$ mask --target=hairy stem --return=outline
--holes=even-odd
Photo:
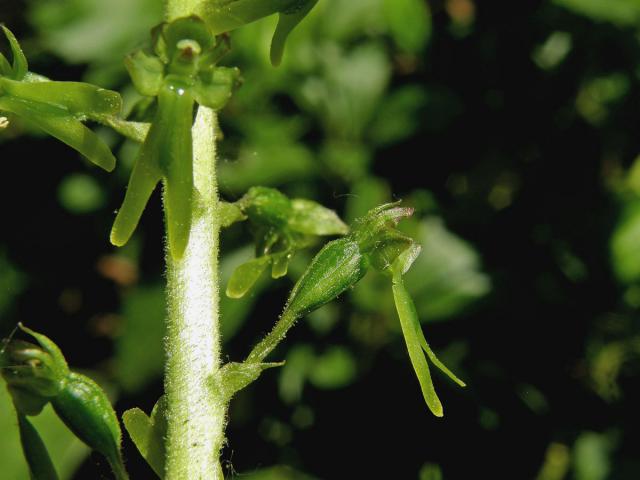
[[[219,461],[219,454],[224,438],[226,402],[219,389],[212,387],[220,382],[220,333],[218,313],[219,278],[217,265],[219,230],[215,168],[215,112],[200,106],[193,129],[193,173],[194,179],[193,220],[186,249],[181,259],[177,260],[167,250],[168,328],[166,342],[167,360],[165,382],[168,428],[166,443],[167,458],[165,478],[169,480],[222,480],[223,476]]]
[[[277,346],[284,338],[289,330],[294,324],[297,319],[295,315],[287,311],[285,311],[268,335],[263,338],[252,350],[246,359],[246,362],[253,363],[262,362]]]

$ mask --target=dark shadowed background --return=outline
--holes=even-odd
[[[350,220],[381,203],[400,198],[417,212],[402,228],[423,244],[423,252],[406,278],[429,341],[446,363],[468,383],[463,391],[439,374],[433,375],[446,412],[442,420],[429,414],[407,357],[387,279],[371,274],[345,296],[302,320],[272,358],[288,361],[283,368],[270,370],[232,401],[224,459],[227,472],[246,480],[387,478],[429,480],[479,478],[602,480],[640,478],[639,431],[630,419],[640,400],[637,384],[640,347],[640,166],[640,0],[561,0],[530,2],[445,0],[323,0],[289,40],[283,65],[275,70],[267,61],[273,17],[232,33],[233,50],[223,63],[240,66],[245,82],[220,117],[224,138],[219,146],[219,179],[222,196],[234,201],[253,185],[272,185],[293,196],[316,199]],[[86,372],[107,388],[119,413],[136,405],[148,412],[162,392],[163,282],[163,229],[159,194],[154,197],[131,244],[119,250],[108,244],[108,232],[121,199],[137,146],[104,131],[120,163],[112,175],[91,167],[72,150],[10,117],[10,127],[0,132],[0,334],[7,335],[19,320],[51,337],[62,349],[73,369]],[[121,63],[124,55],[147,39],[149,29],[161,20],[160,0],[0,0],[0,20],[17,34],[34,71],[58,80],[83,80],[121,91],[129,109],[137,99]],[[290,288],[314,250],[298,254],[287,279],[262,280],[254,294],[242,300],[223,299],[225,359],[240,360],[278,317]],[[37,422],[64,479],[109,478],[109,469],[98,455],[89,455],[47,410]],[[10,402],[3,387],[0,394],[0,478],[27,479]],[[223,233],[222,276],[252,255],[250,233],[241,224]],[[125,432],[125,456],[133,478],[154,478]]]

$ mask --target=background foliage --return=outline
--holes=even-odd
[[[423,244],[423,252],[406,279],[432,345],[469,386],[462,392],[438,374],[436,380],[445,408],[444,420],[429,415],[408,362],[386,281],[371,275],[340,301],[324,307],[300,324],[274,356],[288,361],[233,399],[224,458],[227,470],[248,479],[463,478],[470,464],[481,477],[591,480],[638,478],[638,431],[627,421],[638,399],[640,274],[640,147],[635,130],[640,121],[639,0],[561,0],[513,3],[458,0],[324,0],[293,34],[282,67],[273,70],[268,61],[268,42],[275,18],[259,22],[232,34],[233,52],[224,62],[241,67],[244,83],[221,117],[220,187],[226,199],[235,200],[254,184],[274,186],[291,195],[316,199],[351,220],[380,202],[401,198],[418,211],[403,227]],[[7,334],[19,320],[55,339],[73,368],[88,372],[109,389],[119,412],[140,404],[149,410],[162,390],[163,284],[162,220],[157,195],[131,244],[117,251],[108,244],[108,231],[121,198],[136,147],[104,132],[122,163],[112,176],[79,164],[74,152],[11,118],[10,127],[1,133],[3,224],[0,237],[0,330]],[[2,0],[0,17],[20,38],[33,70],[59,80],[85,80],[122,91],[130,109],[137,95],[128,84],[122,59],[161,18],[158,0]],[[312,255],[298,254],[287,279],[261,282],[253,294],[241,300],[223,299],[225,349],[231,360],[240,360],[279,314],[288,291]],[[95,478],[109,468],[73,440],[53,416],[44,415],[38,424],[67,478]],[[26,478],[12,413],[3,388],[0,397],[0,463],[11,478]],[[222,270],[225,277],[252,254],[248,232],[238,225],[224,233]],[[152,475],[126,439],[125,452],[133,478]]]

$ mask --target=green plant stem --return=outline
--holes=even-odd
[[[253,363],[262,362],[277,346],[284,338],[289,330],[294,324],[297,319],[295,315],[289,312],[285,312],[276,323],[274,327],[252,350],[246,359],[246,362]]]
[[[167,360],[165,382],[168,428],[166,443],[167,456],[165,478],[169,480],[223,480],[223,475],[219,460],[219,453],[224,440],[226,401],[220,389],[214,388],[220,382],[220,330],[218,312],[219,279],[217,262],[219,237],[218,200],[215,171],[215,112],[200,106],[193,129],[194,177],[193,220],[186,249],[182,258],[176,261],[167,250],[168,327],[166,341]]]
[[[220,388],[213,388],[221,383],[220,360],[219,286],[218,266],[219,234],[218,197],[215,166],[216,115],[213,110],[200,106],[193,128],[193,170],[194,190],[192,208],[192,222],[187,247],[181,259],[176,261],[167,250],[167,272],[168,318],[166,344],[167,361],[165,379],[165,391],[167,403],[167,424],[165,480],[223,480],[224,476],[218,457],[223,443],[227,401]],[[192,14],[196,10],[197,0],[165,0],[165,19],[169,21]]]

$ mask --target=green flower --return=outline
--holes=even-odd
[[[0,352],[0,371],[6,383],[18,415],[23,448],[32,473],[45,471],[47,476],[34,478],[55,478],[55,472],[50,464],[46,450],[34,428],[23,416],[39,414],[47,403],[51,403],[58,416],[80,440],[106,457],[118,479],[127,479],[120,452],[121,434],[119,423],[111,405],[103,390],[90,378],[70,371],[62,353],[55,343],[45,336],[18,324],[21,330],[35,339],[37,344],[16,340],[6,340]]]
[[[293,288],[282,316],[268,336],[253,349],[245,362],[252,363],[261,362],[280,342],[297,319],[333,300],[357,283],[372,267],[390,277],[397,312],[411,363],[418,378],[425,401],[433,414],[439,417],[443,415],[443,407],[434,389],[427,359],[460,386],[466,386],[436,356],[425,339],[414,304],[404,285],[402,277],[410,267],[420,252],[420,246],[395,228],[400,220],[413,214],[413,209],[400,207],[395,203],[377,207],[355,222],[351,232],[345,237],[329,242],[316,256]]]
[[[226,294],[232,298],[241,298],[252,287],[267,267],[271,266],[271,278],[279,278],[287,274],[289,262],[297,250],[312,245],[318,236],[341,235],[348,233],[348,228],[335,212],[313,201],[301,199],[290,199],[276,189],[265,187],[252,187],[242,198],[233,204],[226,204],[223,216],[223,225],[228,225],[234,221],[248,219],[251,225],[256,244],[256,258],[239,266],[234,272],[227,286]]]
[[[228,51],[228,45],[224,37],[215,37],[201,20],[195,17],[186,17],[156,27],[153,32],[153,45],[151,50],[140,50],[128,56],[125,63],[136,89],[144,95],[157,97],[157,108],[154,119],[138,154],[123,203],[117,215],[111,233],[111,242],[120,247],[127,242],[135,230],[150,196],[158,183],[163,181],[168,233],[169,250],[175,258],[180,258],[186,247],[190,228],[193,197],[193,160],[191,128],[195,103],[214,109],[220,109],[226,104],[239,77],[238,69],[220,67],[215,64]]]

